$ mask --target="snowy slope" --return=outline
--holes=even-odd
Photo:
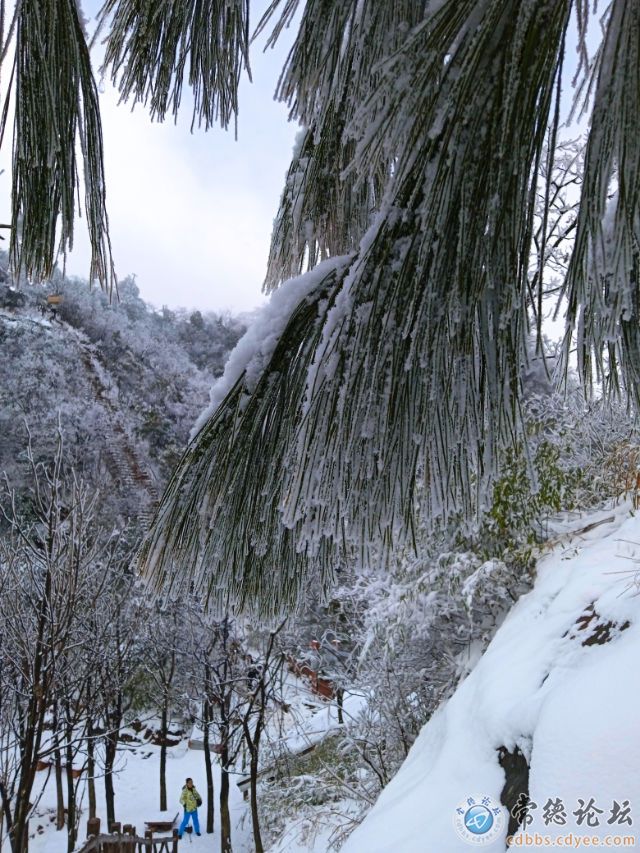
[[[342,850],[346,853],[425,853],[455,853],[479,846],[496,851],[506,849],[507,822],[489,844],[462,829],[463,839],[454,826],[455,811],[471,796],[478,802],[487,795],[491,807],[498,807],[506,776],[498,760],[498,748],[520,748],[530,763],[531,822],[526,827],[527,837],[515,838],[516,846],[535,850],[536,832],[541,842],[536,847],[570,847],[599,846],[609,849],[629,849],[618,836],[634,835],[640,822],[640,727],[637,720],[640,691],[640,596],[635,596],[634,572],[640,569],[640,518],[626,506],[596,518],[614,514],[614,520],[578,537],[567,537],[539,561],[535,588],[516,604],[479,663],[450,699],[425,726],[403,766]],[[566,823],[544,821],[544,806],[560,798]],[[592,797],[595,809],[585,813]],[[621,807],[616,814],[614,800]]]

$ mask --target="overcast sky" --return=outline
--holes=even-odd
[[[252,52],[253,85],[246,80],[241,85],[238,139],[217,127],[190,134],[191,102],[183,96],[183,111],[177,127],[170,121],[154,125],[141,105],[132,112],[128,104],[117,105],[117,95],[108,84],[101,95],[107,179],[107,201],[118,277],[134,273],[143,298],[153,304],[239,311],[254,308],[264,300],[261,290],[272,226],[298,126],[287,121],[287,108],[273,100],[273,94],[293,33],[265,56],[261,46]],[[75,251],[67,263],[68,272],[86,277],[89,255],[83,222],[78,222]],[[84,0],[83,7],[88,18],[101,4]],[[262,3],[251,3],[258,11]]]
[[[161,124],[151,122],[143,106],[117,105],[117,94],[108,83],[100,85],[105,147],[108,207],[114,255],[119,278],[133,273],[144,298],[155,306],[179,306],[239,312],[255,308],[265,300],[261,292],[271,230],[298,126],[288,121],[286,107],[273,99],[278,77],[294,35],[292,29],[283,35],[275,49],[263,54],[261,44],[255,45],[251,56],[253,84],[245,78],[241,84],[238,138],[216,127],[206,133],[197,130],[190,134],[191,110],[190,92],[183,92],[183,110],[177,127],[171,120]],[[90,254],[83,220],[76,226],[76,247],[67,264],[68,273],[87,277]],[[566,69],[565,108],[569,98],[569,81],[575,70],[574,45],[570,47]],[[90,21],[89,32],[102,0],[82,0],[83,9]],[[268,0],[252,0],[253,28]],[[0,166],[10,167],[10,145],[4,145]],[[6,217],[7,196],[0,207],[0,215]],[[590,35],[598,42],[595,24]]]

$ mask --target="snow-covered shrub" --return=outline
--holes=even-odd
[[[490,503],[481,516],[477,531],[468,539],[480,552],[488,556],[502,553],[507,561],[519,560],[524,566],[536,552],[532,546],[547,539],[547,521],[559,511],[586,510],[637,492],[639,485],[640,442],[637,437],[632,414],[623,402],[604,404],[599,400],[586,401],[581,389],[573,387],[566,394],[552,393],[530,395],[525,404],[526,440],[506,451],[501,462],[501,474],[494,484]]]
[[[313,841],[320,832],[329,828],[327,835],[328,849],[335,849],[346,832],[354,828],[374,800],[367,793],[363,780],[368,774],[361,761],[359,753],[350,748],[350,742],[337,734],[326,738],[309,753],[276,765],[276,775],[260,784],[260,816],[267,848],[284,836],[290,840],[294,835],[301,849],[313,849]]]
[[[530,544],[545,538],[545,519],[563,509],[572,509],[575,505],[575,487],[582,477],[579,468],[571,469],[561,464],[561,448],[546,439],[536,444],[533,457],[529,463],[523,446],[516,447],[505,452],[500,477],[494,482],[491,504],[481,523],[478,536],[482,550],[486,553],[499,551],[501,547]]]

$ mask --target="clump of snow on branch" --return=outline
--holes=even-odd
[[[192,431],[193,438],[213,415],[222,401],[242,378],[245,394],[250,395],[268,365],[272,354],[293,312],[308,295],[312,293],[330,272],[339,271],[349,263],[351,256],[340,256],[322,262],[311,271],[286,282],[271,295],[266,305],[260,309],[256,318],[231,353],[223,374],[211,389],[209,405],[200,415]]]

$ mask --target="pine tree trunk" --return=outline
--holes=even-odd
[[[214,788],[210,744],[210,717],[211,711],[209,702],[205,699],[203,718],[203,740],[206,776],[207,782],[207,808],[206,833],[210,834],[214,832]]]
[[[229,810],[229,776],[227,767],[229,758],[226,744],[224,744],[221,756],[220,809],[221,841],[221,853],[232,853],[231,834],[231,826]]]
[[[96,799],[95,776],[95,750],[93,722],[90,718],[87,725],[87,781],[89,812],[88,817],[91,819],[96,817],[97,804]]]
[[[167,747],[168,725],[168,699],[166,693],[163,698],[163,702],[161,714],[160,739],[161,746],[160,753],[160,811],[165,811],[167,807],[166,772]]]
[[[54,744],[54,767],[56,798],[56,831],[62,830],[65,824],[64,803],[63,778],[60,741],[59,734],[58,703],[54,702],[52,710],[52,721]]]

